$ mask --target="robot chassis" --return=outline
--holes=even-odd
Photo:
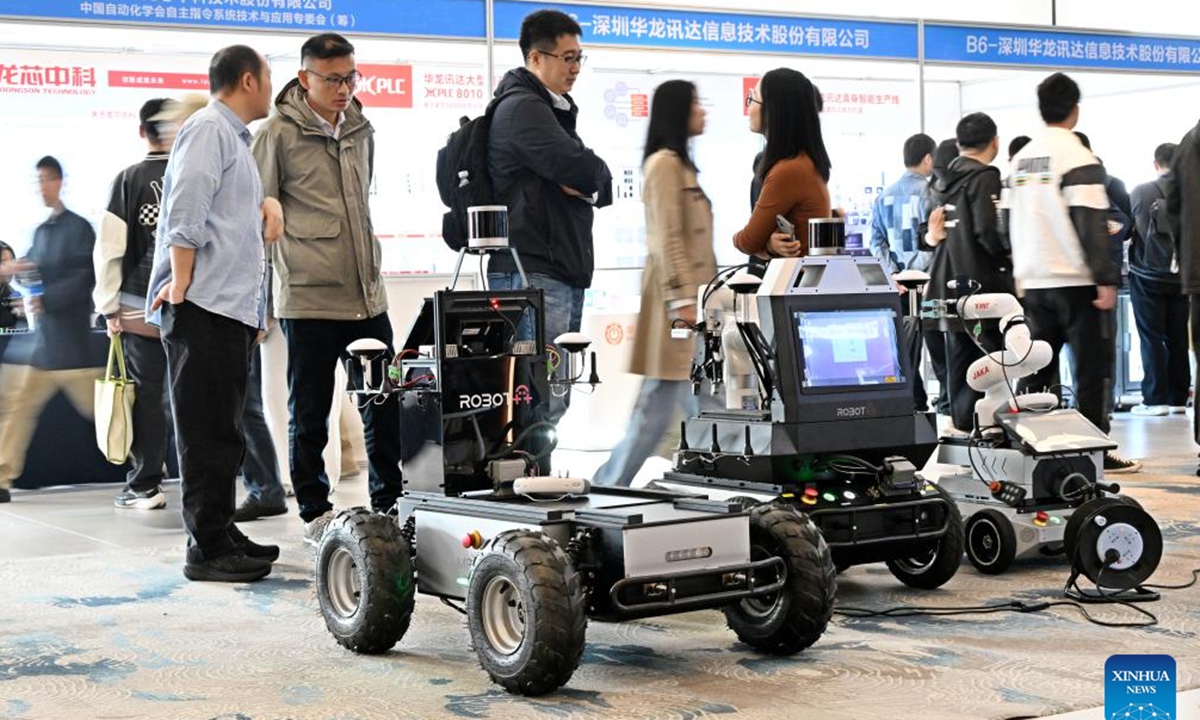
[[[384,348],[363,340],[348,348],[363,385],[355,394],[360,402],[380,402],[394,395],[400,404],[405,489],[392,513],[379,514],[360,508],[339,513],[324,535],[317,552],[316,575],[319,604],[329,631],[341,645],[359,653],[382,653],[395,645],[407,632],[418,592],[462,604],[477,657],[494,682],[511,692],[536,696],[566,684],[582,659],[587,619],[625,620],[710,608],[722,609],[729,626],[746,645],[768,654],[791,655],[818,641],[833,612],[836,573],[827,547],[813,522],[784,503],[744,510],[740,505],[666,491],[592,487],[583,479],[540,476],[538,464],[554,447],[553,426],[544,420],[551,398],[580,383],[598,384],[593,353],[590,377],[584,381],[587,339],[575,333],[555,339],[567,356],[554,372],[544,340],[542,290],[453,291],[453,287],[426,299],[393,366],[395,380],[382,382]],[[478,254],[507,250],[504,242],[488,242],[460,252]],[[532,323],[534,341],[517,340],[521,323]]]
[[[1162,539],[1156,524],[1132,499],[1121,495],[1119,485],[1103,481],[1103,454],[1118,445],[1074,409],[1058,409],[1059,399],[1051,393],[1013,394],[1013,383],[1044,368],[1052,359],[1052,349],[1043,341],[1033,341],[1018,301],[1009,294],[987,293],[925,303],[924,318],[936,320],[943,330],[969,332],[968,324],[997,321],[1005,347],[973,362],[968,371],[968,385],[985,395],[975,405],[977,432],[971,437],[943,437],[939,443],[938,463],[960,466],[961,470],[942,476],[937,483],[954,498],[965,521],[965,547],[969,561],[980,572],[997,575],[1006,571],[1015,558],[1066,553],[1073,566],[1097,582],[1093,569],[1103,567],[1106,586],[1120,590],[1133,589],[1154,570],[1162,554]],[[921,283],[919,276],[906,284],[910,287]],[[1076,542],[1085,535],[1092,541]]]
[[[918,472],[938,446],[933,413],[915,413],[912,382],[918,381],[905,353],[901,352],[902,323],[899,291],[876,258],[842,255],[838,220],[812,221],[809,257],[772,260],[762,281],[743,273],[701,289],[703,357],[693,371],[696,392],[706,382],[717,395],[723,388],[727,407],[685,420],[674,468],[656,486],[696,492],[747,505],[785,502],[809,516],[820,529],[839,572],[853,565],[884,561],[894,576],[909,586],[926,589],[941,587],[958,571],[963,547],[963,526],[956,503],[945,490],[925,481]]]

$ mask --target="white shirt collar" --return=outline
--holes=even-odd
[[[320,114],[316,110],[309,101],[307,93],[303,96],[306,103],[313,111],[322,128],[329,137],[336,140],[339,138],[341,130],[345,122],[345,112],[339,112],[336,126],[333,125]]]
[[[555,93],[547,88],[547,91],[551,98],[553,106],[558,110],[569,111],[571,107],[570,103],[566,98]]]

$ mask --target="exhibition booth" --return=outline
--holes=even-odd
[[[990,113],[1000,127],[1001,143],[1039,128],[1034,87],[1052,69],[1076,75],[1084,94],[1082,129],[1090,135],[1097,153],[1128,188],[1151,179],[1153,147],[1180,138],[1196,121],[1189,109],[1200,96],[1200,40],[1017,26],[1033,20],[1032,2],[973,14],[1015,24],[1006,28],[946,22],[803,16],[776,10],[758,13],[553,3],[578,17],[588,60],[573,96],[580,107],[579,133],[613,169],[615,202],[595,215],[596,277],[587,297],[583,331],[594,339],[605,389],[602,403],[579,393],[561,427],[562,447],[607,450],[621,435],[640,379],[624,372],[636,327],[641,268],[645,255],[640,163],[651,95],[660,82],[677,77],[695,81],[708,113],[707,132],[694,143],[701,184],[713,202],[717,258],[725,266],[742,261],[730,239],[748,218],[751,164],[763,141],[748,130],[744,98],[763,72],[782,65],[800,69],[818,85],[824,101],[823,130],[833,163],[832,204],[846,211],[848,248],[869,246],[870,209],[876,195],[902,174],[901,149],[905,137],[923,130],[937,139],[950,137],[961,114],[978,110]],[[496,79],[521,61],[515,41],[522,16],[547,3],[470,0],[267,0],[100,2],[11,0],[0,3],[0,99],[12,141],[0,147],[0,191],[7,200],[1,238],[23,251],[44,215],[33,180],[35,160],[50,153],[61,160],[66,172],[65,203],[95,223],[103,213],[112,176],[145,153],[137,132],[137,109],[148,98],[207,91],[207,64],[213,50],[233,43],[248,43],[269,57],[276,89],[294,77],[304,36],[331,29],[352,39],[364,79],[357,92],[377,133],[371,213],[381,243],[396,331],[404,333],[423,296],[453,269],[456,258],[440,241],[442,206],[434,181],[435,156],[461,117],[481,114]],[[1135,341],[1126,338],[1131,389],[1140,373]]]

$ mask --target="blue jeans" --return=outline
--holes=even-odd
[[[263,400],[263,387],[261,347],[255,347],[252,356],[245,406],[242,421],[246,442],[246,451],[242,467],[243,485],[249,495],[254,497],[263,507],[276,508],[285,506],[285,494],[280,477],[279,466],[270,431],[265,418]]]
[[[585,290],[568,284],[553,277],[541,274],[527,274],[530,286],[543,289],[544,297],[543,320],[545,341],[551,344],[559,335],[569,332],[578,332],[581,326]],[[501,290],[524,289],[519,273],[488,273],[489,289]],[[565,414],[570,402],[570,393],[566,392],[562,398],[552,397],[547,420],[556,423]],[[535,337],[531,318],[527,313],[519,323],[517,329],[518,340],[531,340]],[[565,374],[566,353],[555,346],[562,357],[564,365],[559,368]]]
[[[609,459],[593,476],[592,484],[628,487],[644,463],[654,452],[679,408],[683,407],[688,418],[698,416],[700,409],[700,400],[691,391],[691,383],[687,380],[676,381],[653,378],[645,378],[643,383],[625,436],[613,450]]]

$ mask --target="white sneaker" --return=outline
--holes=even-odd
[[[1151,417],[1159,417],[1169,415],[1171,411],[1170,407],[1165,405],[1156,405],[1150,406],[1143,404],[1139,404],[1130,409],[1131,414],[1136,416]]]
[[[1188,410],[1188,406],[1171,406],[1170,411],[1174,414],[1184,414]]]

